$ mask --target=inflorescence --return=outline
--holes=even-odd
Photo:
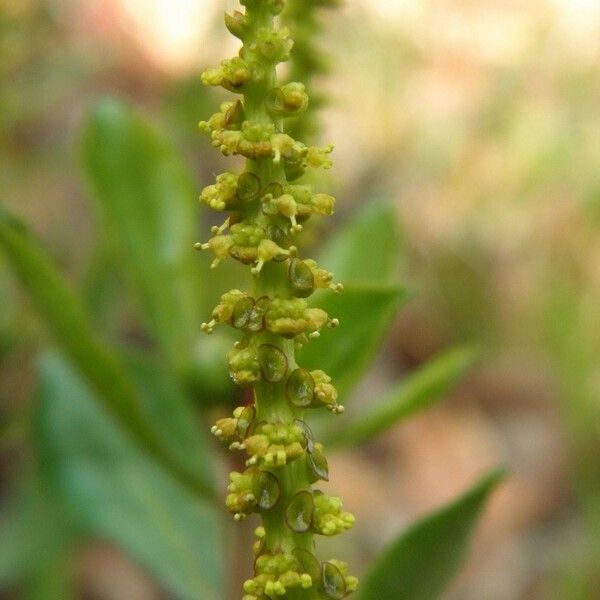
[[[275,65],[288,60],[294,48],[289,29],[278,23],[284,0],[240,0],[246,11],[225,15],[225,25],[243,43],[238,55],[203,73],[202,82],[242,95],[238,100],[223,103],[218,112],[198,126],[225,156],[238,155],[247,158],[243,173],[224,172],[202,191],[199,200],[213,210],[227,213],[223,224],[212,228],[213,237],[195,247],[213,253],[212,268],[229,257],[249,266],[253,282],[252,291],[231,290],[225,293],[202,328],[209,335],[218,324],[226,324],[239,332],[239,338],[228,355],[230,376],[237,385],[253,387],[254,403],[236,408],[231,417],[218,419],[211,432],[231,450],[245,455],[245,470],[231,473],[225,505],[237,521],[258,512],[263,522],[256,530],[254,575],[244,583],[244,600],[274,599],[284,596],[300,600],[342,599],[357,588],[358,579],[348,574],[346,564],[333,559],[320,563],[314,555],[314,535],[334,536],[354,526],[354,516],[343,509],[341,500],[312,487],[319,481],[328,481],[328,466],[322,445],[316,441],[304,419],[306,409],[325,408],[335,415],[344,412],[331,378],[321,370],[307,370],[296,363],[295,349],[320,335],[322,327],[337,327],[339,322],[320,308],[310,306],[307,299],[319,287],[340,294],[343,285],[334,282],[332,274],[309,258],[302,258],[292,238],[310,217],[333,215],[335,198],[296,181],[310,168],[330,168],[332,146],[309,146],[285,133],[284,123],[292,116],[298,124],[310,101],[302,82],[279,84]]]

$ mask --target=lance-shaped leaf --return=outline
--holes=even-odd
[[[415,524],[386,550],[377,560],[359,586],[358,600],[404,599],[417,600],[435,600],[439,597],[460,567],[467,551],[469,537],[489,495],[503,477],[503,471],[495,471],[486,476],[471,489],[452,503]]]
[[[194,264],[193,244],[197,217],[194,207],[195,185],[176,153],[162,137],[128,106],[115,100],[103,100],[92,110],[85,125],[82,148],[83,162],[93,197],[104,225],[103,232],[113,244],[115,253],[122,258],[117,264],[124,266],[126,275],[135,284],[145,315],[147,324],[164,352],[174,365],[181,366],[190,356],[202,312],[198,305],[200,287],[197,282],[200,271]]]
[[[4,251],[9,263],[40,316],[53,334],[57,342],[96,393],[95,397],[135,439],[143,447],[187,485],[202,494],[209,494],[212,486],[203,472],[192,472],[182,464],[144,410],[138,390],[114,352],[100,340],[91,327],[88,316],[74,291],[60,275],[52,262],[43,252],[36,241],[19,221],[4,210],[0,210],[0,249]]]
[[[400,236],[395,213],[391,205],[381,202],[370,202],[357,212],[341,230],[322,250],[318,262],[335,274],[336,280],[346,284],[366,283],[381,284],[394,282],[401,258]]]
[[[456,384],[477,358],[477,354],[471,347],[458,347],[442,353],[429,361],[378,400],[370,402],[374,407],[366,410],[359,420],[335,431],[327,441],[327,445],[342,446],[357,445],[365,442],[417,412],[427,408],[440,399]]]
[[[36,437],[43,460],[43,474],[57,495],[74,514],[78,527],[87,533],[112,541],[148,570],[177,598],[217,600],[223,597],[221,554],[222,526],[215,508],[183,487],[124,436],[113,420],[100,407],[93,393],[66,360],[57,354],[47,354],[41,362],[40,375],[39,404],[35,420]]]
[[[317,294],[317,298],[312,304],[320,307],[327,311],[331,317],[339,318],[340,326],[333,330],[325,329],[321,332],[321,337],[311,341],[303,347],[299,353],[299,364],[308,369],[321,369],[331,376],[335,385],[341,394],[348,392],[369,366],[382,339],[398,307],[408,296],[407,291],[398,286],[368,286],[352,287],[348,286],[341,295],[329,293]]]

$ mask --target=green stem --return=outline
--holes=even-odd
[[[287,553],[298,547],[313,551],[313,533],[295,533],[286,525],[285,508],[294,495],[303,490],[310,490],[310,483],[305,460],[297,460],[287,465],[270,469],[279,482],[281,496],[276,508],[261,515],[265,532],[265,547],[267,552],[283,551]],[[261,382],[255,386],[256,420],[292,425],[295,420],[304,418],[304,413],[289,406],[285,394],[285,384]],[[269,66],[263,82],[254,86],[243,95],[244,110],[248,119],[260,123],[272,123],[278,131],[282,129],[282,119],[274,119],[267,111],[265,101],[268,91],[278,86],[275,64]],[[292,297],[286,290],[286,266],[272,262],[264,267],[260,277],[255,279],[253,287],[254,298],[266,295],[273,297]],[[287,183],[282,164],[275,166],[271,158],[247,159],[247,170],[256,174],[264,182],[277,182],[283,185]],[[267,331],[257,335],[256,345],[270,344],[281,350],[287,356],[288,374],[297,367],[293,340],[286,340]],[[265,5],[259,4],[252,8],[248,7],[246,13],[250,21],[254,23],[254,32],[249,37],[249,43],[256,41],[256,34],[260,28],[274,30],[274,19]],[[259,222],[264,219],[258,206],[253,220]],[[254,56],[249,58],[260,59]]]

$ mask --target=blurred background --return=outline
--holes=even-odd
[[[600,599],[600,197],[600,3],[596,0],[347,0],[339,10],[323,12],[321,41],[332,72],[315,83],[329,99],[321,114],[318,140],[335,143],[334,166],[322,185],[339,199],[335,223],[345,223],[365,204],[384,201],[393,207],[401,233],[400,274],[414,295],[399,312],[372,367],[355,392],[352,411],[447,348],[463,343],[481,349],[481,358],[439,404],[397,426],[359,450],[340,452],[330,458],[331,484],[360,523],[343,541],[345,556],[359,573],[377,550],[414,519],[453,499],[492,466],[507,465],[510,476],[494,495],[477,530],[467,565],[446,596],[451,600]],[[237,7],[233,0],[0,0],[0,202],[28,223],[89,306],[103,335],[142,347],[148,344],[127,277],[112,268],[114,257],[102,250],[97,216],[91,205],[80,159],[82,125],[90,105],[107,94],[129,101],[170,141],[193,174],[196,191],[227,164],[197,132],[196,121],[208,117],[227,94],[202,88],[198,73],[235,51],[236,43],[222,28],[222,10]],[[35,408],[38,357],[49,336],[0,256],[0,523],[8,523],[15,497],[29,485],[36,445],[30,424]],[[101,534],[81,537],[63,553],[46,555],[34,577],[27,570],[34,560],[23,548],[11,547],[0,561],[0,598],[78,597],[105,600],[174,598],[136,553]],[[66,514],[31,510],[23,525],[36,538],[43,523],[60,521]],[[228,287],[226,274],[210,279],[198,316]],[[207,237],[207,214],[195,204],[196,240]],[[227,465],[222,452],[217,488],[223,492]],[[243,551],[235,572],[239,579],[248,571]],[[223,351],[213,350],[203,362],[222,361]],[[225,385],[216,384],[215,397],[234,393]],[[70,538],[69,524],[51,539]],[[61,589],[67,570],[73,587]],[[57,424],[69,416],[54,414]]]

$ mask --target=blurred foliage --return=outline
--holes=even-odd
[[[414,525],[388,549],[377,561],[358,594],[359,600],[375,600],[379,598],[410,598],[416,600],[427,600],[440,597],[461,561],[471,530],[489,495],[502,478],[502,472],[496,472],[488,475],[459,499]]]
[[[148,439],[173,440],[170,457],[186,472],[204,472],[212,487],[214,450],[204,437],[207,413],[235,405],[223,357],[229,341],[197,335],[197,329],[221,289],[240,279],[234,266],[210,274],[203,259],[186,250],[202,234],[193,195],[220,165],[193,130],[197,119],[210,113],[216,99],[193,78],[170,78],[143,60],[141,50],[126,35],[112,46],[73,17],[77,3],[30,0],[0,3],[0,78],[0,151],[0,201],[4,207],[0,230],[50,274],[30,296],[9,277],[8,267],[19,269],[14,252],[0,252],[0,448],[8,457],[1,469],[4,494],[0,524],[0,589],[17,588],[30,598],[65,598],[72,594],[74,559],[90,539],[106,538],[131,556],[176,597],[222,597],[223,560],[207,549],[227,533],[213,504],[190,493],[120,415],[127,403],[137,406],[154,431]],[[470,366],[474,346],[491,362],[507,356],[536,356],[543,365],[561,414],[572,464],[561,511],[551,518],[576,527],[575,547],[559,545],[556,555],[534,575],[556,599],[593,598],[597,588],[600,490],[598,411],[598,234],[600,186],[598,61],[569,43],[551,16],[532,10],[524,46],[508,59],[488,59],[482,49],[449,47],[432,23],[455,9],[427,2],[423,22],[365,28],[365,15],[350,11],[333,25],[322,19],[344,76],[348,97],[335,98],[329,116],[347,138],[339,141],[340,211],[348,220],[335,239],[322,245],[321,258],[347,286],[347,294],[324,299],[343,323],[333,338],[324,337],[304,348],[305,361],[322,352],[348,396],[371,365],[384,334],[393,326],[397,336],[383,354],[419,368],[368,402],[368,412],[348,410],[359,418],[345,431],[327,431],[331,441],[350,446],[365,441],[442,397]],[[87,113],[88,101],[108,92],[129,101],[106,100]],[[26,234],[5,211],[18,214],[37,235]],[[334,121],[347,107],[353,113],[353,127]],[[406,561],[413,551],[405,537],[395,543]],[[394,322],[397,309],[412,298],[405,308],[410,324]],[[403,220],[402,241],[391,217],[398,212]],[[77,163],[85,168],[87,192],[83,193]],[[124,384],[131,401],[113,400]],[[83,156],[75,158],[78,137]]]
[[[144,325],[153,335],[143,335],[145,356],[100,342],[84,306],[24,225],[7,211],[0,212],[0,248],[68,361],[56,354],[45,355],[41,362],[38,398],[34,411],[34,440],[42,487],[49,486],[82,535],[99,535],[113,541],[151,571],[168,588],[181,598],[218,598],[225,583],[216,547],[222,542],[216,510],[205,502],[212,494],[211,470],[212,454],[198,428],[187,393],[193,390],[198,404],[214,404],[212,397],[220,373],[205,369],[203,378],[194,377],[194,346],[201,345],[206,353],[214,352],[193,325],[205,303],[190,255],[190,183],[174,152],[131,109],[115,101],[103,101],[88,117],[82,150],[86,169],[108,236],[115,244],[109,264],[135,283]],[[329,370],[347,394],[370,362],[404,296],[402,288],[387,282],[394,278],[393,260],[398,254],[392,216],[384,205],[370,208],[367,223],[383,216],[383,231],[390,227],[385,248],[390,258],[383,260],[374,284],[364,285],[365,268],[351,258],[371,252],[369,235],[364,235],[364,214],[352,221],[327,250],[348,283],[348,290],[334,301],[334,313],[348,324],[325,354],[318,344],[303,357],[309,362],[322,352],[331,363]],[[189,322],[177,321],[189,307]],[[19,521],[18,514],[8,518],[8,527]],[[189,377],[205,389],[199,390],[189,383]],[[222,398],[227,406],[233,398]],[[37,545],[28,549],[35,554]]]

